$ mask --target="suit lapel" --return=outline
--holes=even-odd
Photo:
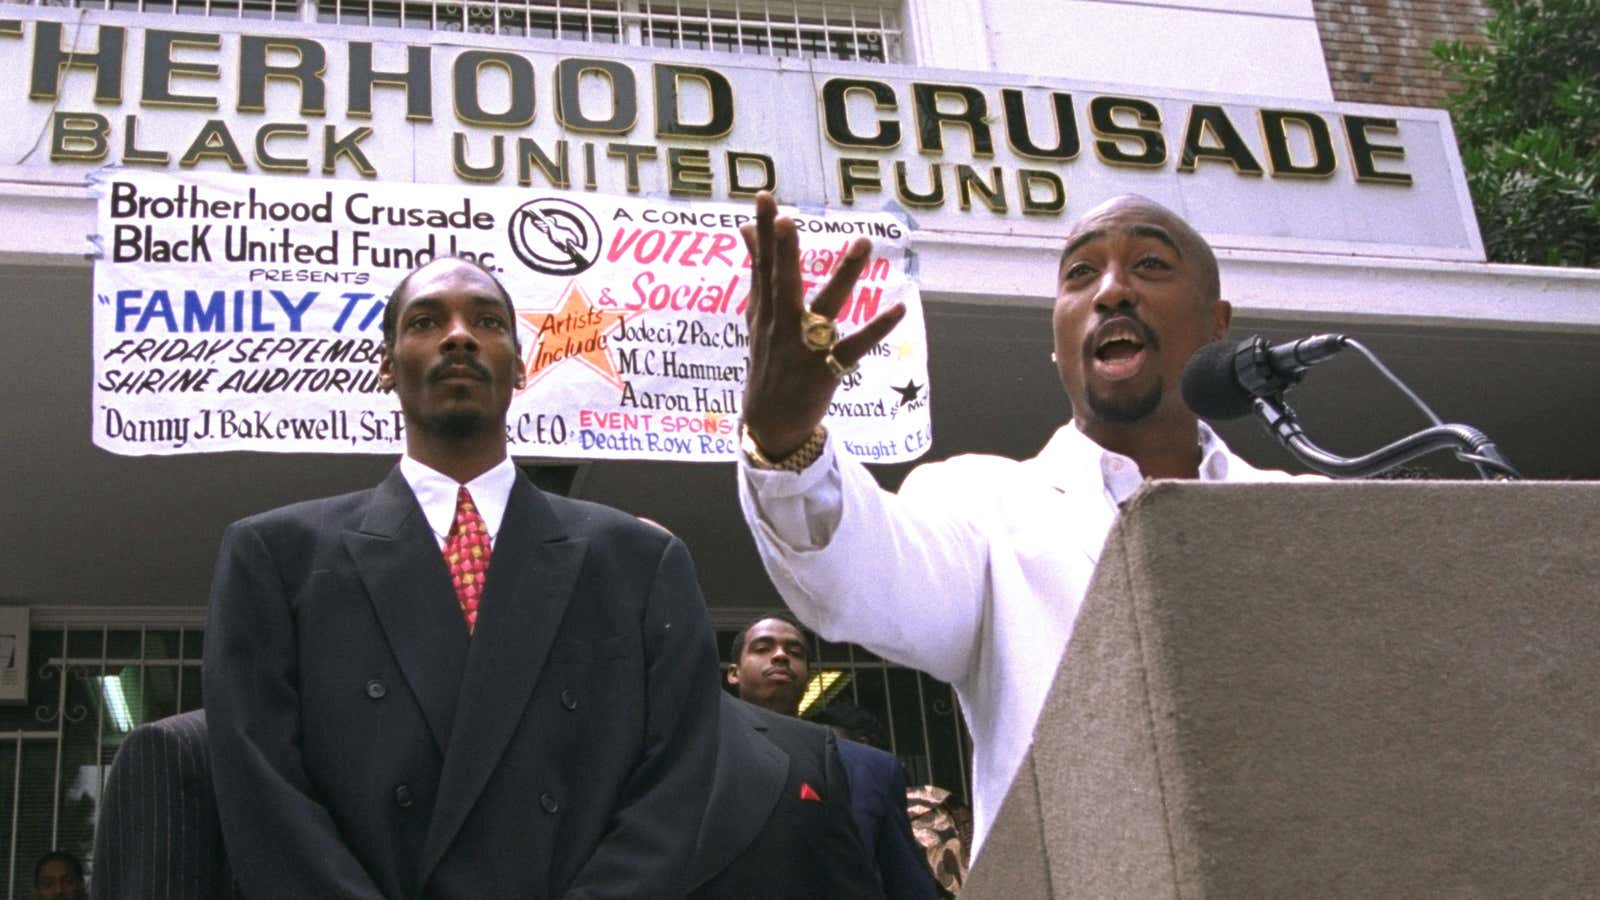
[[[1064,490],[1068,497],[1071,509],[1079,519],[1073,530],[1079,547],[1092,565],[1097,565],[1105,542],[1109,535],[1118,512],[1107,499],[1101,484],[1097,481],[1094,486],[1096,490],[1085,492],[1080,485],[1077,497]]]
[[[503,523],[497,537],[457,699],[457,710],[445,757],[436,804],[424,850],[419,884],[424,884],[482,792],[521,720],[560,626],[586,552],[585,540],[568,539],[547,499],[520,473],[512,489]]]
[[[463,670],[468,656],[468,637],[437,542],[398,466],[378,487],[358,530],[345,533],[344,542],[368,594],[391,651],[423,712],[438,751],[443,754],[449,742]]]
[[[717,769],[699,837],[689,884],[695,889],[720,873],[748,848],[773,814],[788,780],[790,756],[766,736],[766,727],[753,706],[722,692]]]
[[[1104,542],[1118,512],[1106,498],[1099,466],[1104,450],[1076,430],[1076,426],[1069,423],[1060,427],[1043,449],[1026,463],[1063,498],[1063,502],[1047,508],[1050,527],[1058,527],[1057,519],[1074,522],[1071,532],[1073,541],[1091,564],[1097,564]]]

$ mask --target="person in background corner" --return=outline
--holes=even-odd
[[[849,788],[835,736],[829,729],[795,718],[806,687],[810,649],[798,626],[778,616],[757,620],[735,636],[725,678],[739,699],[724,692],[717,771],[696,845],[690,897],[696,900],[881,900],[886,896],[853,822]]]
[[[871,712],[845,701],[834,701],[808,717],[810,721],[832,728],[839,738],[840,754],[851,790],[852,805],[858,831],[872,856],[887,896],[895,900],[933,900],[937,895],[927,860],[914,835],[908,818],[906,777],[900,761],[887,750],[882,724]]]
[[[36,863],[35,869],[33,895],[36,900],[84,900],[84,873],[82,864],[77,857],[66,851],[57,849],[43,854]]]

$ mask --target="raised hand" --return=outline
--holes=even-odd
[[[844,259],[807,311],[800,268],[798,231],[792,219],[777,216],[777,203],[770,193],[763,191],[756,196],[756,221],[740,229],[753,261],[752,284],[746,313],[749,330],[749,368],[743,397],[743,416],[747,429],[764,455],[775,459],[788,455],[806,441],[823,418],[841,377],[898,324],[906,312],[902,303],[884,310],[854,333],[833,343],[832,321],[852,293],[854,285],[870,257],[871,241],[861,237],[852,243]]]

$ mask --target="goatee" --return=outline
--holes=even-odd
[[[1158,379],[1155,385],[1147,392],[1137,396],[1117,398],[1108,397],[1098,393],[1091,386],[1087,393],[1087,402],[1094,415],[1103,422],[1114,424],[1129,424],[1138,422],[1152,414],[1159,407],[1163,393],[1163,382]]]
[[[437,413],[424,419],[423,424],[427,432],[438,437],[452,440],[469,438],[481,433],[489,423],[489,418],[476,411],[468,410],[458,410]]]

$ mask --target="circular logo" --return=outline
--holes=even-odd
[[[551,275],[573,275],[589,269],[598,258],[603,243],[598,223],[590,212],[578,204],[562,198],[546,197],[528,201],[515,210],[509,218],[508,236],[514,252],[525,265],[541,273]]]

